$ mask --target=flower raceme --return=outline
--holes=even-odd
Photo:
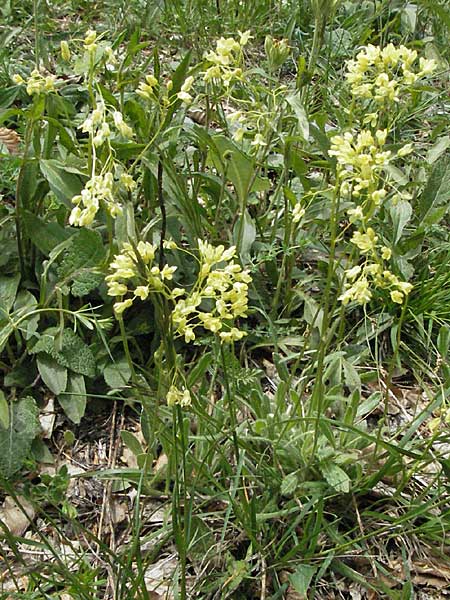
[[[410,50],[402,45],[396,48],[392,43],[383,48],[377,47],[370,44],[362,49],[358,54],[355,60],[350,60],[347,64],[347,70],[346,77],[351,87],[351,92],[354,97],[373,100],[380,105],[400,101],[400,95],[403,90],[430,74],[436,69],[436,61],[420,57],[418,67],[414,67],[417,60],[417,54],[416,50]]]
[[[370,226],[364,233],[358,231],[354,232],[351,242],[358,247],[365,260],[364,265],[357,265],[345,271],[345,290],[338,299],[345,304],[355,301],[359,304],[364,305],[372,299],[372,287],[389,290],[392,302],[402,304],[412,289],[411,283],[402,281],[385,266],[385,262],[390,260],[392,253],[391,248],[377,245],[378,237]]]
[[[131,306],[136,298],[144,300],[153,293],[160,293],[172,303],[171,319],[175,334],[184,337],[186,342],[194,340],[199,329],[208,330],[215,334],[224,342],[230,342],[241,339],[246,333],[233,326],[234,319],[245,316],[248,308],[248,285],[251,280],[249,273],[233,260],[235,253],[235,246],[226,250],[222,245],[216,247],[199,239],[199,269],[196,281],[190,290],[171,286],[168,282],[172,281],[176,267],[166,265],[161,269],[154,264],[157,247],[147,242],[139,242],[135,248],[129,242],[123,245],[121,253],[115,256],[110,266],[111,273],[106,277],[109,295],[120,298],[114,305],[115,315],[120,315]],[[168,249],[177,249],[176,244],[169,242],[165,244]],[[124,299],[127,294],[133,295]]]
[[[210,64],[203,77],[206,83],[213,80],[220,81],[228,88],[232,80],[241,78],[242,74],[241,64],[242,62],[242,49],[248,42],[251,37],[249,31],[240,34],[239,42],[233,38],[225,38],[221,37],[216,43],[216,49],[205,54],[205,58]]]
[[[412,145],[407,143],[394,154],[389,150],[384,150],[388,132],[387,129],[377,130],[374,134],[369,130],[363,130],[358,133],[346,132],[342,135],[336,135],[331,138],[331,147],[328,153],[336,158],[338,165],[337,173],[341,181],[341,194],[359,197],[363,192],[368,194],[375,205],[378,206],[387,194],[384,188],[378,189],[381,174],[393,159],[404,157],[413,150]]]

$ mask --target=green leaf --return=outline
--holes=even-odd
[[[281,485],[281,494],[284,496],[291,496],[296,490],[298,486],[298,478],[296,473],[291,473],[283,478]]]
[[[399,200],[397,204],[390,206],[390,214],[393,224],[393,245],[395,246],[401,238],[404,228],[409,221],[412,215],[413,210],[411,204],[405,200]]]
[[[61,163],[55,159],[46,159],[39,162],[41,172],[47,181],[51,190],[60,201],[70,207],[72,206],[71,202],[72,198],[80,193],[83,187],[83,183],[78,176],[69,170]]]
[[[7,428],[0,426],[0,474],[4,477],[9,478],[22,467],[24,460],[28,456],[31,446],[33,440],[39,432],[40,428],[38,417],[38,408],[35,401],[32,397],[28,396],[16,402],[12,403],[10,410],[10,415],[9,424]]]
[[[450,136],[446,135],[441,137],[437,139],[434,145],[428,150],[426,158],[427,161],[430,165],[435,163],[449,147],[450,145]]]
[[[83,228],[71,237],[69,244],[64,252],[61,262],[58,268],[58,277],[64,279],[83,269],[97,266],[103,261],[105,254],[105,250],[101,236],[98,232]]]
[[[405,186],[409,180],[407,175],[399,168],[391,164],[385,167],[386,172],[388,173],[390,177],[397,185],[401,186]]]
[[[79,274],[75,275],[71,286],[71,292],[73,296],[77,297],[81,297],[86,295],[100,286],[104,279],[103,275],[99,273],[95,273],[91,271],[86,271]]]
[[[83,376],[75,373],[70,373],[68,379],[66,392],[64,392],[58,396],[58,400],[66,415],[74,424],[79,424],[85,412],[87,400],[85,382]]]
[[[346,385],[352,390],[361,388],[361,381],[358,373],[354,366],[346,359],[342,359],[342,365],[344,376],[344,380]]]
[[[95,376],[95,371],[96,367],[94,355],[88,346],[84,343],[82,339],[69,329],[64,329],[61,336],[59,328],[48,328],[34,346],[28,351],[32,354],[44,352],[52,357],[58,364],[75,372],[91,378]]]
[[[222,175],[226,174],[227,178],[231,181],[235,189],[238,199],[244,204],[250,191],[263,191],[270,188],[270,181],[259,176],[255,176],[255,169],[254,160],[250,158],[245,154],[230,140],[222,135],[218,134],[210,137],[211,143],[209,157],[217,171]]]
[[[131,371],[129,365],[125,356],[123,356],[113,363],[109,364],[104,370],[103,375],[106,383],[113,389],[118,389],[124,387],[128,382],[131,376]]]
[[[419,199],[419,220],[421,229],[426,230],[429,226],[438,222],[448,211],[448,204],[450,200],[450,158],[437,162],[434,166],[426,186]]]
[[[287,96],[286,99],[292,108],[297,118],[299,130],[304,140],[308,140],[309,136],[309,123],[307,115],[304,107],[301,101],[301,96],[300,92],[295,93]]]
[[[250,256],[250,251],[256,238],[256,227],[252,219],[247,210],[245,210],[243,214],[237,221],[234,228],[233,235],[235,243],[239,249],[240,259],[245,262],[249,260]]]
[[[23,216],[22,216],[24,227],[26,234],[31,241],[44,255],[48,256],[54,247],[68,239],[72,234],[71,230],[61,227],[57,222],[47,223],[29,211],[23,211]]]
[[[45,353],[40,353],[37,358],[37,367],[42,379],[45,384],[55,395],[59,395],[66,390],[68,377],[67,368],[62,366],[55,360]]]
[[[176,99],[176,96],[184,82],[187,76],[191,55],[191,51],[188,51],[177,67],[172,75],[172,86],[170,98],[172,102],[170,107],[167,111],[165,120],[163,125],[162,130],[166,129],[170,122],[176,109],[182,102]]]
[[[17,274],[11,277],[0,277],[0,318],[8,315],[14,303],[20,281],[20,274]]]
[[[14,329],[12,324],[11,321],[5,319],[1,321],[0,322],[0,352],[2,351],[8,340],[10,335],[13,333]]]
[[[4,393],[1,389],[0,391],[0,427],[4,427],[3,428],[8,430],[10,417],[9,412],[9,405]]]
[[[298,565],[295,572],[289,575],[289,581],[291,585],[297,593],[306,598],[309,588],[312,579],[317,569],[317,567],[305,564],[300,564],[302,565]]]
[[[345,471],[333,462],[325,462],[320,465],[320,469],[324,477],[327,482],[335,491],[339,492],[348,493],[350,490],[350,484],[351,482],[349,477]]]
[[[123,429],[120,433],[123,442],[135,456],[141,455],[144,451],[139,441],[134,434]]]

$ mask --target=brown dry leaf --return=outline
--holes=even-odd
[[[10,154],[14,154],[14,155],[18,154],[19,150],[20,136],[14,130],[4,127],[0,127],[0,142],[5,145],[8,150]]]
[[[120,460],[124,463],[130,468],[138,468],[138,464],[136,455],[127,447],[125,445],[122,450],[122,454],[120,458]]]
[[[173,587],[173,576],[178,564],[178,557],[174,554],[158,561],[149,567],[144,574],[144,578],[147,590],[160,595],[168,600],[172,600],[174,597],[172,589]]]
[[[33,506],[24,498],[19,496],[17,504],[13,497],[7,496],[4,501],[3,506],[0,510],[0,519],[8,528],[12,535],[17,536],[22,536],[30,524],[34,519],[36,512]]]
[[[53,432],[56,416],[54,405],[54,399],[50,398],[47,403],[44,409],[40,411],[39,419],[43,438],[48,439],[50,438]]]
[[[158,457],[154,466],[154,473],[160,475],[164,474],[168,464],[168,458],[166,454],[162,453]]]
[[[9,579],[4,581],[2,577],[10,574],[6,572],[0,576],[0,592],[4,593],[9,592],[17,594],[20,589],[23,592],[27,590],[29,582],[29,577],[25,576],[16,577],[15,580]],[[13,596],[6,596],[6,600],[12,600]],[[3,595],[0,597],[3,598]],[[14,596],[17,598],[17,595]]]
[[[121,502],[118,498],[112,497],[109,508],[110,508],[107,520],[108,521],[111,519],[113,525],[117,525],[125,521],[129,515],[129,511],[128,506],[126,502]]]

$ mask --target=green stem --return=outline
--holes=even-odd
[[[323,316],[320,334],[321,340],[318,353],[314,387],[311,395],[310,410],[311,416],[315,417],[315,423],[313,443],[309,459],[309,464],[313,461],[317,446],[319,434],[319,425],[323,405],[324,393],[324,387],[323,378],[326,354],[331,341],[331,337],[334,333],[334,327],[330,332],[331,302],[331,290],[335,269],[335,258],[337,231],[337,215],[339,207],[339,200],[338,189],[336,185],[333,195],[330,219],[330,251],[328,261],[327,277],[324,294]]]
[[[40,43],[39,38],[39,23],[38,16],[39,0],[33,0],[33,13],[35,32],[35,63],[36,69],[39,69],[40,57],[40,52],[39,47]]]

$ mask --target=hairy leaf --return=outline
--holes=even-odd
[[[6,478],[10,477],[22,467],[23,463],[29,452],[33,440],[39,432],[38,408],[35,401],[32,397],[28,396],[11,405],[10,412],[9,425],[6,429],[0,424],[0,474]]]
[[[41,353],[45,353],[54,359],[60,366],[68,368],[72,371],[90,377],[95,377],[95,359],[93,354],[89,347],[84,343],[82,339],[69,329],[64,329],[60,337],[58,328],[49,328],[40,338],[30,351],[32,354]]]

